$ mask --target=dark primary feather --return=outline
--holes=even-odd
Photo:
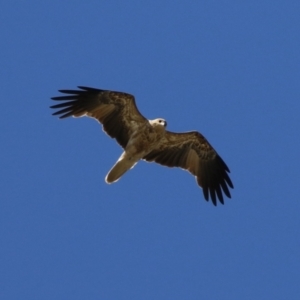
[[[162,143],[159,147],[151,152],[143,158],[147,161],[154,161],[157,163],[170,167],[179,167],[187,170],[195,176],[198,184],[203,190],[204,198],[208,201],[210,197],[215,206],[217,203],[217,199],[219,199],[220,203],[224,204],[223,193],[228,197],[231,198],[228,186],[233,189],[233,185],[228,175],[229,169],[222,159],[204,137],[199,132],[175,133],[167,131]]]
[[[126,93],[103,90],[88,87],[78,86],[79,90],[60,90],[60,92],[68,95],[58,96],[50,99],[57,101],[62,101],[62,103],[51,106],[52,109],[60,109],[52,114],[54,115],[58,115],[62,118],[73,116],[75,117],[88,116],[96,119],[103,124],[104,131],[113,138],[116,138],[117,142],[124,148],[126,146],[133,129],[130,122],[133,121],[140,124],[147,121],[139,112],[136,106],[134,97],[131,95]]]

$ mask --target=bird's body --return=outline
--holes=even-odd
[[[140,160],[154,149],[158,147],[165,133],[165,126],[166,122],[162,119],[156,119],[145,123],[143,126],[136,126],[136,130],[134,130],[126,146],[124,151],[116,163],[107,175],[105,179],[107,183],[112,183],[118,180],[125,172],[133,167]]]
[[[134,98],[132,95],[126,93],[103,90],[79,86],[80,90],[61,90],[60,92],[69,95],[55,97],[51,98],[56,101],[65,101],[60,104],[55,105],[50,108],[61,109],[53,114],[63,118],[71,116],[77,117],[88,116],[97,119],[103,126],[103,130],[120,144],[124,151],[116,163],[109,172],[105,179],[107,183],[112,183],[118,180],[124,173],[130,169],[140,160],[145,160],[149,162],[155,162],[170,167],[179,167],[188,171],[196,177],[197,182],[203,189],[204,196],[207,201],[210,197],[215,206],[218,198],[222,205],[224,202],[222,192],[228,197],[231,198],[228,186],[233,188],[233,185],[227,173],[229,170],[226,164],[204,137],[198,132],[194,131],[182,133],[175,133],[166,130],[167,121],[160,118],[152,120],[148,120],[140,114],[136,106]]]

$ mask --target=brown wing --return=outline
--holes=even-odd
[[[60,118],[65,118],[71,116],[75,117],[88,116],[96,119],[103,124],[103,128],[106,133],[113,138],[115,138],[120,145],[125,148],[130,137],[136,126],[148,121],[139,112],[136,106],[134,96],[126,93],[103,90],[92,88],[79,86],[79,90],[60,90],[61,93],[69,95],[65,96],[60,96],[51,98],[52,100],[64,102],[50,107],[59,110],[52,114],[55,115],[60,115]]]
[[[210,197],[215,206],[217,203],[217,197],[221,203],[224,204],[222,191],[227,197],[231,198],[228,186],[232,188],[234,187],[228,175],[229,169],[222,159],[204,137],[199,132],[175,133],[167,131],[162,143],[159,148],[154,150],[143,158],[147,161],[154,161],[160,164],[170,167],[179,167],[187,170],[195,176],[197,181],[198,185],[202,187],[205,199],[208,201]]]

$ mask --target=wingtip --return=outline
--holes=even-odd
[[[104,92],[105,90],[94,88],[92,87],[82,86],[81,85],[76,87],[83,91],[88,92],[94,92],[98,93],[100,92]]]

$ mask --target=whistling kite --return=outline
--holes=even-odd
[[[60,90],[60,92],[69,95],[55,97],[51,98],[56,101],[64,101],[61,103],[50,107],[58,110],[52,115],[60,115],[60,118],[65,118],[70,116],[77,117],[88,116],[96,119],[103,125],[103,129],[110,137],[115,138],[124,150],[123,153],[107,175],[105,179],[107,183],[112,183],[118,180],[123,174],[134,166],[141,159],[151,162],[155,162],[170,167],[179,167],[188,171],[196,177],[198,185],[202,187],[205,199],[208,201],[210,197],[215,206],[217,203],[217,197],[222,204],[224,204],[222,191],[227,197],[231,198],[228,186],[233,188],[233,185],[228,175],[229,169],[222,159],[208,142],[203,135],[195,131],[180,133],[171,132],[166,130],[167,122],[160,118],[152,120],[146,119],[138,110],[133,96],[127,93],[104,90],[80,86],[78,90]]]

